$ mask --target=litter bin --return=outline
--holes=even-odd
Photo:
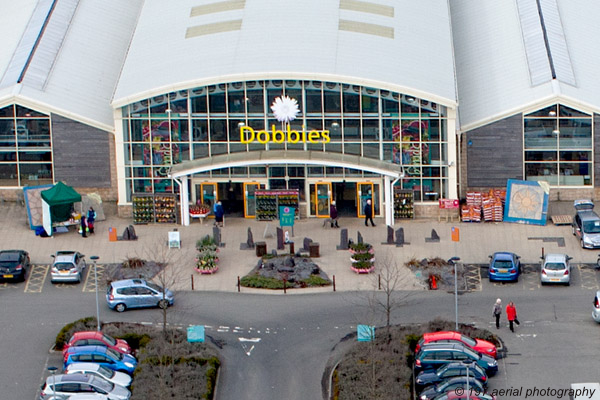
[[[115,228],[113,227],[109,227],[109,241],[113,242],[118,240],[117,237],[117,233]]]
[[[309,245],[309,254],[311,258],[316,257],[320,257],[319,252],[319,243],[311,242]]]
[[[265,255],[267,252],[267,247],[266,242],[257,242],[255,243],[256,251],[256,255],[257,257],[261,257]]]

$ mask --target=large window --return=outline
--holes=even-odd
[[[52,152],[49,116],[18,105],[11,105],[0,109],[0,186],[6,187],[11,186],[19,186],[19,187],[53,183],[53,175]]]
[[[593,185],[592,128],[592,116],[560,104],[556,104],[537,111],[524,116],[524,145],[525,179],[539,181],[544,181],[553,186],[589,186]]]
[[[179,190],[177,185],[167,178],[170,166],[181,162],[224,154],[265,150],[299,150],[349,154],[398,164],[406,173],[402,185],[415,191],[415,199],[423,201],[436,201],[447,193],[447,147],[446,112],[443,106],[418,98],[370,87],[327,81],[271,80],[238,82],[200,87],[162,95],[140,101],[123,109],[125,133],[126,173],[128,193],[143,192],[167,192]],[[290,126],[293,131],[329,130],[329,142],[278,142],[260,143],[256,140],[247,144],[241,141],[240,127],[247,126],[257,131],[263,130],[282,129],[270,107],[274,99],[283,94],[297,100],[300,112]],[[234,177],[236,173],[208,172],[207,176]],[[352,176],[371,176],[354,169]],[[340,174],[325,173],[332,176],[344,176],[343,169],[339,168]]]

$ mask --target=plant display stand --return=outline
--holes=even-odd
[[[299,190],[285,190],[255,190],[256,202],[256,219],[264,221],[276,220],[279,216],[279,206],[289,206],[295,208],[296,216],[298,216],[299,196]]]
[[[177,200],[175,194],[149,194],[147,195],[134,195],[132,199],[133,207],[133,223],[136,224],[159,223],[177,223],[177,218],[178,214],[177,209]]]
[[[201,274],[214,274],[219,270],[218,263],[219,260],[218,255],[219,250],[217,245],[211,236],[207,235],[202,239],[197,241],[196,246],[198,253],[196,260],[195,271]]]
[[[375,259],[374,250],[371,244],[365,243],[354,243],[349,245],[349,251],[351,254],[350,260],[351,262],[351,270],[359,274],[367,274],[373,272],[375,268]]]

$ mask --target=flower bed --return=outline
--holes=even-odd
[[[202,274],[212,274],[218,272],[218,260],[219,262],[218,254],[219,250],[217,245],[214,241],[213,238],[207,235],[202,239],[197,241],[196,247],[198,251],[198,254],[195,260],[196,262],[194,270]]]

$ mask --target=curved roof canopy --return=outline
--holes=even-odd
[[[284,164],[302,164],[324,166],[333,166],[360,170],[400,179],[402,172],[401,166],[378,160],[352,155],[333,153],[327,153],[315,151],[285,150],[266,150],[254,152],[234,153],[209,157],[181,163],[172,167],[170,175],[171,178],[178,178],[196,173],[200,173],[223,168],[242,166]]]
[[[312,0],[290,1],[254,0],[229,0],[206,2],[187,0],[166,3],[160,0],[146,0],[144,4],[113,99],[113,105],[118,107],[166,92],[219,83],[265,79],[301,79],[342,82],[406,93],[451,107],[455,105],[454,66],[448,4],[446,0],[415,1],[411,0],[344,0],[334,1]]]

